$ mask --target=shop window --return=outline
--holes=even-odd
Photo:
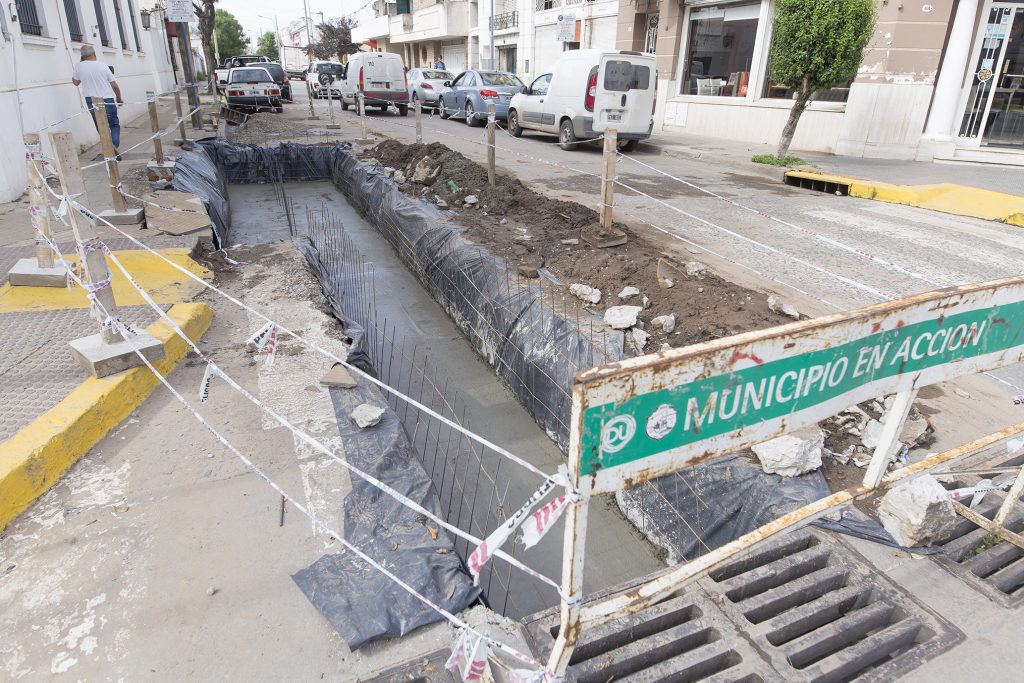
[[[742,97],[747,95],[754,56],[754,48],[759,24],[760,2],[745,3],[710,6],[693,9],[690,14],[686,60],[686,75],[681,84],[681,94],[710,96]]]

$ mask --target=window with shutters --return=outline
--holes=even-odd
[[[137,51],[142,52],[142,47],[140,42],[135,9],[131,0],[127,0],[128,11],[131,22],[136,49]]]
[[[76,42],[83,42],[83,35],[81,27],[81,21],[75,0],[63,0],[70,39]]]
[[[122,10],[120,0],[113,0],[114,13],[122,49],[128,49],[128,47],[122,14]]]
[[[36,4],[36,0],[16,0],[16,5],[19,25],[23,34],[42,35],[42,24],[40,18],[40,13]]]
[[[100,37],[100,41],[103,46],[108,47],[111,45],[107,29],[105,17],[103,13],[102,0],[93,0],[96,17],[97,25]]]

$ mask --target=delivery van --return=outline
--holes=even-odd
[[[395,105],[402,116],[407,115],[409,96],[403,60],[399,54],[378,52],[360,52],[350,56],[348,61],[344,66],[340,87],[341,91],[342,109],[357,105],[357,96],[362,93],[366,107],[378,106],[385,112],[391,104]]]
[[[639,141],[650,137],[653,127],[657,80],[656,60],[654,55],[630,51],[606,51],[585,49],[564,52],[549,73],[538,76],[529,87],[513,97],[509,106],[508,131],[518,138],[527,129],[558,135],[562,149],[574,150],[579,142],[600,137],[607,128],[615,128],[621,148],[628,151],[635,149]]]

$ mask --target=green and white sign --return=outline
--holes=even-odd
[[[922,386],[1020,361],[1024,355],[1024,287],[1018,279],[961,289],[957,295],[939,291],[842,315],[809,321],[634,360],[583,374],[579,382],[582,390],[578,477],[592,476],[594,492],[622,489],[644,479],[674,471],[691,463],[743,448],[830,416],[852,404],[884,393]]]

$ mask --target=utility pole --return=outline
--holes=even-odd
[[[307,37],[307,46],[313,43],[312,39],[310,15],[309,14],[308,0],[303,0],[304,12],[306,25]]]
[[[494,32],[495,25],[494,4],[494,0],[490,0],[490,14],[489,29],[490,51],[490,62],[489,67],[492,71],[496,68],[495,63],[495,55]]]

